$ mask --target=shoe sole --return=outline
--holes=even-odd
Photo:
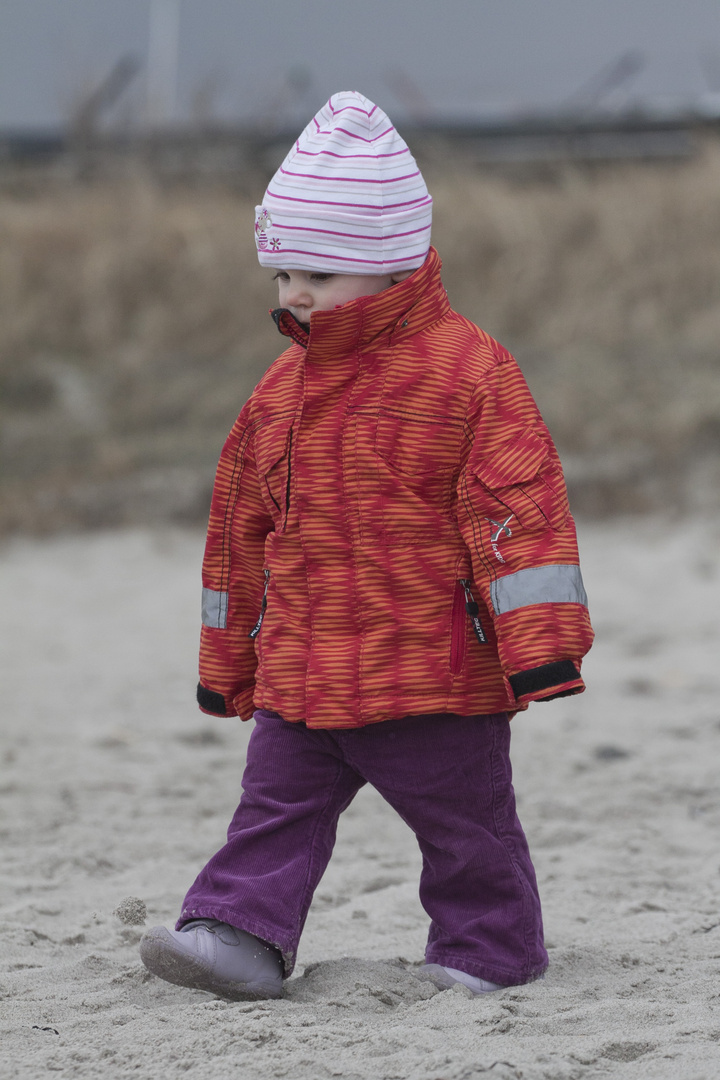
[[[456,984],[457,980],[453,979],[440,965],[434,964],[423,965],[419,970],[413,973],[420,981],[429,982],[439,990],[446,990],[450,989]]]
[[[439,990],[446,990],[451,989],[458,985],[463,986],[476,996],[482,996],[486,994],[494,993],[506,987],[499,986],[489,989],[474,990],[445,971],[441,965],[435,964],[428,964],[423,966],[414,974],[422,981],[427,981],[431,983]]]
[[[251,1001],[282,997],[282,987],[264,985],[260,983],[252,984],[218,979],[211,969],[198,959],[179,950],[171,934],[164,928],[156,928],[146,933],[140,943],[140,956],[143,963],[150,972],[167,982],[184,987],[205,991],[233,1001]]]

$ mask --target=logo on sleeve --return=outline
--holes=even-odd
[[[512,531],[508,525],[514,515],[511,513],[502,523],[490,518],[485,518],[495,529],[491,531],[490,539],[493,551],[498,561],[504,564],[505,560],[502,555],[499,549],[499,544],[501,536],[512,537]]]

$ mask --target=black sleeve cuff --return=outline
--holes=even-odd
[[[580,678],[580,674],[572,661],[566,660],[540,666],[509,676],[509,681],[516,699],[576,680]]]
[[[198,684],[197,691],[197,701],[201,709],[210,713],[221,716],[227,716],[225,701],[222,695],[214,691],[205,688],[202,684]]]

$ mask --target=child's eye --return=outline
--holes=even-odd
[[[319,273],[311,273],[311,279],[317,283],[324,283],[330,280],[334,276],[333,274]]]
[[[273,276],[272,280],[279,280],[285,282],[289,280],[289,276],[286,272],[282,271],[277,271]]]

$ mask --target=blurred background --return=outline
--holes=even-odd
[[[3,0],[0,20],[0,533],[37,533],[156,522],[201,523],[206,518],[214,467],[227,432],[254,384],[284,345],[266,313],[276,299],[269,273],[256,264],[252,210],[293,138],[334,90],[359,89],[388,112],[416,155],[435,200],[434,233],[451,302],[515,352],[560,448],[576,512],[589,517],[658,511],[671,518],[720,507],[720,7],[716,0],[364,0],[360,5],[307,0]]]

